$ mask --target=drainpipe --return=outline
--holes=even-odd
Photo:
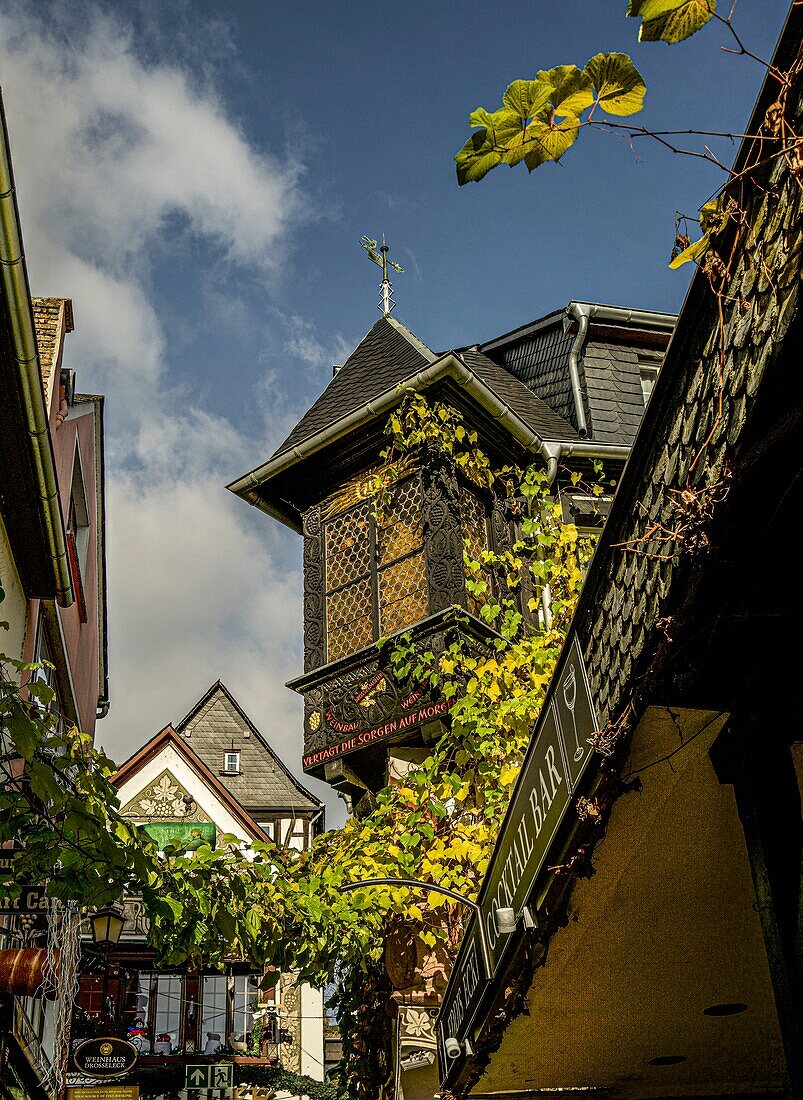
[[[579,360],[586,339],[590,321],[594,318],[612,322],[616,324],[663,332],[672,332],[676,319],[675,315],[663,313],[615,307],[572,301],[567,308],[567,315],[578,320],[578,331],[569,354],[569,369],[571,388],[577,416],[578,433],[582,438],[587,435],[588,431],[579,372]]]
[[[566,310],[578,319],[578,330],[570,351],[569,360],[569,371],[571,388],[576,412],[578,434],[582,437],[587,436],[588,431],[579,373],[579,357],[584,344],[588,329],[590,317],[586,307],[574,302]]]
[[[547,472],[550,485],[554,482],[560,462],[565,458],[575,456],[601,460],[609,459],[627,461],[631,450],[630,445],[597,443],[589,441],[568,442],[556,441],[542,441],[537,449],[547,464]]]
[[[21,234],[5,116],[0,95],[0,277],[8,308],[12,346],[27,432],[30,441],[36,484],[49,554],[55,572],[57,601],[62,606],[70,606],[75,600],[69,564],[50,432],[44,401],[40,364],[32,311],[29,285]]]

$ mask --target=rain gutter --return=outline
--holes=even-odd
[[[62,607],[71,605],[75,598],[70,571],[52,443],[46,410],[27,270],[24,255],[5,115],[0,94],[0,246],[0,276],[9,314],[12,348],[26,429],[29,438],[36,485],[49,555],[55,575],[57,601]]]
[[[496,422],[500,424],[527,450],[540,453],[547,465],[552,481],[561,458],[571,455],[626,460],[630,447],[600,443],[543,440],[523,419],[469,368],[458,354],[449,352],[416,374],[391,387],[326,428],[228,485],[229,489],[263,511],[298,531],[298,522],[291,512],[263,498],[258,492],[259,487],[296,463],[308,458],[367,422],[392,410],[405,390],[424,390],[438,381],[450,379],[471,396]]]
[[[571,388],[576,411],[578,435],[585,437],[588,433],[588,428],[580,379],[579,360],[587,335],[590,321],[595,318],[641,329],[651,329],[672,333],[676,320],[676,315],[572,301],[567,308],[566,315],[578,320],[578,330],[569,355],[569,371]]]

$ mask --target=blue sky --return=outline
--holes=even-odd
[[[760,65],[719,51],[729,39],[714,25],[679,47],[637,44],[637,21],[623,18],[624,0],[534,0],[513,10],[469,0],[448,4],[243,0],[5,5],[0,12],[0,64],[34,293],[72,295],[77,323],[66,352],[83,389],[108,394],[110,607],[112,711],[97,732],[119,759],[168,721],[177,720],[219,675],[295,768],[300,758],[300,709],[282,682],[300,669],[300,548],[296,539],[225,492],[224,483],[264,459],[376,317],[377,273],[356,242],[384,232],[406,272],[395,279],[397,315],[435,350],[487,339],[578,298],[663,310],[679,309],[689,274],[667,271],[676,209],[691,214],[719,183],[719,170],[640,140],[636,156],[622,137],[586,132],[559,166],[495,170],[483,183],[457,189],[451,157],[467,137],[470,109],[497,106],[508,81],[603,51],[628,51],[647,80],[647,107],[637,121],[649,127],[741,131],[763,77]],[[755,54],[770,55],[789,0],[739,0],[735,24]],[[732,155],[729,141],[714,146],[727,161]]]

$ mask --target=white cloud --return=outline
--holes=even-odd
[[[298,315],[291,315],[285,319],[287,334],[285,349],[311,367],[329,369],[336,364],[341,366],[355,345],[350,344],[339,334],[328,345],[324,345],[316,335],[315,326],[309,321]],[[328,383],[329,377],[324,378]]]
[[[297,547],[271,523],[226,492],[224,483],[265,458],[266,439],[250,440],[213,411],[203,409],[168,375],[169,339],[161,324],[151,280],[150,256],[166,247],[167,229],[203,246],[222,275],[238,267],[269,288],[303,209],[300,165],[250,143],[202,70],[200,81],[176,55],[144,59],[118,14],[113,21],[96,8],[83,8],[80,19],[53,24],[55,8],[13,3],[0,11],[0,62],[30,275],[35,293],[72,296],[77,324],[65,350],[81,388],[106,393],[115,433],[107,438],[110,663],[112,710],[98,729],[98,739],[120,760],[170,720],[178,720],[216,678],[224,680],[281,754],[297,769],[300,755],[300,711],[283,680],[299,670],[301,605]],[[281,407],[266,435],[280,437],[293,412]]]

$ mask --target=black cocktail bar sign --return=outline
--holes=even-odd
[[[495,917],[496,909],[511,908],[517,913],[524,907],[592,753],[588,740],[598,727],[582,654],[576,638],[570,643],[532,739],[480,893],[479,908],[468,928],[438,1016],[438,1038],[442,1079],[463,1056],[450,1059],[446,1051],[446,1038],[453,1037],[462,1045],[470,1032],[472,1021],[483,995],[498,972],[511,933],[498,933]],[[481,959],[488,959],[484,973]]]
[[[75,1048],[72,1055],[75,1068],[88,1077],[104,1079],[122,1076],[131,1070],[136,1063],[138,1055],[137,1048],[125,1040],[111,1036],[86,1040]]]

